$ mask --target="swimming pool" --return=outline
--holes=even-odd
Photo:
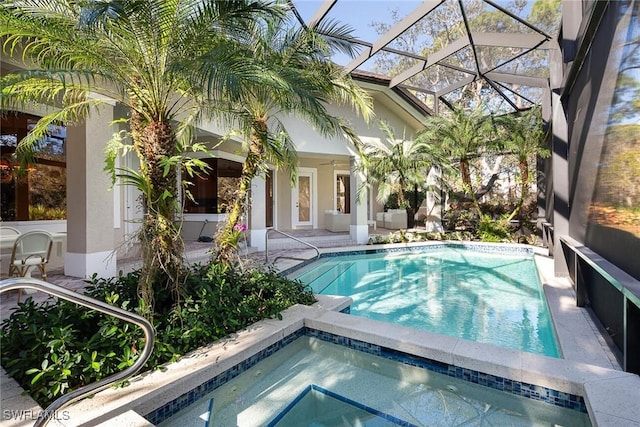
[[[571,359],[553,358],[466,340],[341,313],[351,302],[351,298],[319,295],[317,304],[310,306],[293,306],[283,312],[281,319],[265,319],[231,336],[189,354],[157,371],[149,372],[132,379],[126,387],[106,390],[72,405],[68,409],[75,425],[95,425],[107,422],[124,425],[142,425],[145,421],[157,425],[200,401],[204,397],[302,336],[309,336],[356,350],[421,367],[455,378],[491,388],[585,413],[588,407],[590,419],[597,425],[640,424],[640,414],[637,407],[640,378],[636,375]],[[562,308],[561,321],[582,319],[582,313]],[[555,290],[558,283],[544,281]],[[561,308],[551,303],[551,309]]]
[[[543,290],[536,269],[532,253],[519,247],[509,250],[509,247],[485,245],[477,246],[439,244],[409,251],[384,252],[331,256],[306,267],[304,272],[296,276],[319,294],[348,296],[353,299],[350,314],[421,329],[437,333],[559,358],[560,353]]]
[[[322,333],[323,339],[305,334],[298,337],[290,343],[195,402],[190,408],[164,421],[160,426],[267,426],[374,425],[378,426],[465,425],[495,425],[534,426],[543,425],[588,426],[590,422],[587,413],[549,404],[486,387],[418,366],[412,366],[406,361],[394,360],[326,341],[327,335]],[[361,347],[366,347],[366,343],[356,343]],[[403,359],[397,352],[393,357]],[[319,333],[310,330],[311,335]]]

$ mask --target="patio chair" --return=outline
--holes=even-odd
[[[31,271],[36,267],[39,269],[42,280],[47,280],[46,269],[46,265],[49,261],[53,241],[53,237],[49,232],[42,230],[34,230],[19,235],[16,240],[13,249],[9,266],[9,275],[15,277],[31,277]],[[18,303],[20,300],[22,292],[19,289],[18,296]]]
[[[0,237],[6,237],[17,236],[21,234],[19,230],[13,227],[9,226],[0,226]]]
[[[21,234],[19,230],[13,227],[9,226],[0,226],[0,278],[4,278],[8,270],[8,261],[16,238]]]

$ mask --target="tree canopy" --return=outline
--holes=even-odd
[[[97,113],[104,104],[112,105],[114,101],[128,109],[129,139],[128,149],[134,151],[140,160],[140,169],[119,171],[125,182],[136,186],[142,193],[143,222],[139,234],[143,258],[143,266],[139,289],[144,311],[151,316],[156,295],[171,295],[164,300],[170,304],[178,300],[183,280],[183,245],[175,219],[178,206],[176,179],[178,169],[183,167],[192,174],[203,164],[182,155],[187,148],[199,150],[203,146],[193,145],[196,126],[204,120],[232,117],[234,106],[250,97],[249,92],[257,87],[270,88],[276,93],[283,88],[283,79],[277,68],[264,63],[255,53],[254,36],[273,22],[282,26],[289,9],[286,4],[277,2],[240,0],[156,0],[93,2],[78,2],[71,0],[9,0],[0,4],[0,36],[4,41],[4,53],[14,60],[22,60],[22,67],[2,77],[0,107],[4,111],[35,108],[52,107],[39,121],[33,130],[20,144],[18,151],[24,159],[52,123],[76,124]]]

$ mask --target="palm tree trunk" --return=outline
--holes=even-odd
[[[469,194],[473,194],[469,162],[466,158],[460,158],[459,162],[461,173],[461,177],[463,185],[463,191]]]
[[[475,208],[480,216],[482,215],[481,209],[472,186],[470,168],[468,159],[466,157],[462,157],[459,161],[463,186],[463,192],[470,195]]]
[[[145,125],[138,114],[133,111],[131,123],[134,145],[141,159],[141,172],[147,186],[143,203],[143,219],[140,235],[141,250],[143,263],[138,290],[148,316],[152,316],[156,307],[155,297],[158,291],[169,297],[168,304],[172,305],[178,301],[183,265],[184,244],[174,223],[176,210],[176,169],[171,167],[166,173],[161,161],[174,155],[176,145],[173,130],[169,122],[165,121],[152,122]]]
[[[521,192],[518,203],[514,209],[514,211],[509,215],[508,220],[511,220],[518,215],[524,204],[526,198],[529,185],[529,168],[528,163],[526,157],[522,158],[522,156],[519,160],[519,166],[521,181]]]
[[[223,262],[231,262],[235,257],[237,247],[232,242],[235,240],[231,238],[236,231],[233,227],[241,221],[245,213],[245,203],[251,187],[252,180],[259,173],[261,165],[264,159],[264,146],[267,142],[268,130],[266,120],[259,119],[253,122],[250,138],[250,144],[246,159],[243,165],[240,180],[239,188],[235,195],[231,210],[230,210],[227,222],[224,228],[216,238],[217,250],[215,260]]]
[[[400,188],[397,194],[397,202],[399,207],[404,207],[405,204],[404,189],[403,185],[401,183]]]

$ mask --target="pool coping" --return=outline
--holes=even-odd
[[[500,252],[499,248],[503,248],[506,254],[508,249],[508,253],[513,254],[514,251],[524,254],[532,254],[536,252],[537,248],[533,246],[522,244],[510,244],[502,243],[496,244],[483,242],[467,241],[423,241],[421,242],[414,242],[374,245],[345,247],[325,249],[320,249],[319,258],[329,258],[346,255],[365,255],[379,253],[391,253],[417,251],[426,248],[434,249],[450,247],[461,247],[476,250],[483,252],[495,253]],[[290,276],[293,274],[299,274],[313,264],[319,260],[314,257],[295,264],[281,270],[283,275]]]
[[[319,302],[312,306],[294,306],[283,312],[283,320],[270,319],[259,322],[233,336],[191,353],[160,371],[149,372],[136,377],[125,388],[104,390],[93,398],[81,401],[68,408],[70,424],[55,423],[51,425],[97,425],[101,423],[113,423],[113,418],[118,417],[121,425],[152,425],[136,414],[147,414],[233,367],[248,358],[305,327],[397,350],[436,361],[501,377],[532,384],[583,397],[593,425],[629,425],[640,422],[640,376],[621,371],[563,359],[557,359],[460,339],[348,315],[338,312],[350,304],[350,298],[320,296]]]

